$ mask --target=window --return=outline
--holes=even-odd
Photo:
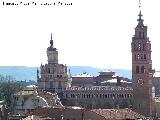
[[[141,66],[141,73],[144,73],[144,66]]]
[[[75,98],[75,95],[73,93],[73,98]]]
[[[124,97],[123,93],[122,95],[122,99]]]
[[[144,31],[143,33],[143,39],[145,36]]]
[[[89,95],[89,99],[91,97],[90,93]]]
[[[117,94],[117,98],[119,98],[119,94]]]
[[[102,97],[101,93],[100,95],[100,99]]]
[[[109,99],[109,94],[107,94],[107,95]]]
[[[96,95],[97,97],[98,99],[98,94]]]
[[[91,94],[92,98],[94,97],[93,93],[92,96]]]
[[[18,97],[15,97],[15,101],[18,101]]]
[[[50,73],[50,68],[48,68],[48,73]]]
[[[140,58],[143,60],[143,54],[141,54]]]
[[[140,55],[138,53],[137,55],[137,59],[139,60],[140,59]]]
[[[138,46],[138,50],[141,50],[141,43],[139,43]]]
[[[110,94],[111,99],[112,98],[112,94]]]
[[[57,75],[58,78],[62,78],[62,75]]]
[[[131,97],[130,96],[130,94],[127,94],[127,98]]]
[[[73,94],[71,94],[71,98],[74,98],[76,96]]]
[[[126,98],[127,95],[125,93],[124,97]]]
[[[144,59],[146,59],[146,54],[144,54]]]
[[[142,79],[139,79],[138,82],[141,86],[143,83],[144,83]]]
[[[107,98],[107,95],[105,93],[105,98]]]
[[[105,98],[105,95],[103,93],[102,97]]]
[[[136,73],[139,73],[139,66],[136,66]]]
[[[85,98],[86,97],[85,93],[83,97]]]

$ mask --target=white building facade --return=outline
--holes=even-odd
[[[57,94],[55,94],[48,92],[40,90],[35,86],[28,86],[26,87],[22,90],[15,94],[13,98],[13,103],[14,107],[12,108],[14,108],[13,113],[15,115],[25,115],[25,114],[33,112],[33,110],[39,107],[63,107],[63,106],[60,101],[60,99],[59,99]]]

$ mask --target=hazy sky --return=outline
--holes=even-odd
[[[43,6],[39,5],[35,6],[34,5],[28,6],[4,6],[2,1],[9,2],[34,2],[32,0],[1,0],[0,7],[0,66],[40,66],[41,63],[45,64],[47,61],[46,50],[49,45],[50,34],[53,33],[54,46],[58,49],[59,53],[59,62],[68,65],[101,67],[102,68],[118,68],[131,69],[131,43],[132,37],[134,33],[134,28],[136,27],[139,10],[138,6],[138,0],[33,0],[37,3],[44,2],[53,2],[57,3],[58,1],[67,3],[71,2],[74,4],[71,6],[62,6],[58,5],[54,6]],[[159,55],[160,51],[160,13],[159,15],[160,7],[160,0],[141,0],[142,6],[142,12],[144,20],[144,24],[148,26],[148,36],[152,44],[152,58],[153,66],[156,70],[160,70],[160,59]]]

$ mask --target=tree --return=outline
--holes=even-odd
[[[7,76],[0,75],[0,100],[2,100],[6,102],[6,106],[7,106],[9,110],[11,110],[12,104],[13,95],[21,89],[21,84],[15,81],[15,79],[11,76],[7,75]]]

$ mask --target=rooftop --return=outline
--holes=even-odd
[[[67,91],[76,91],[74,90],[81,91],[132,91],[133,90],[132,87],[122,87],[114,86],[116,87],[102,86],[93,86],[91,87],[73,87],[67,88],[66,92]]]
[[[129,109],[95,109],[91,110],[91,111],[96,113],[106,118],[107,119],[137,119],[141,118],[144,119],[145,117]]]
[[[29,116],[25,118],[21,119],[24,120],[52,120],[52,118],[48,117],[36,116],[37,115],[33,115]]]
[[[155,77],[160,77],[160,71],[155,71],[154,76]]]
[[[86,72],[79,74],[72,77],[93,77],[93,76],[88,74]]]

